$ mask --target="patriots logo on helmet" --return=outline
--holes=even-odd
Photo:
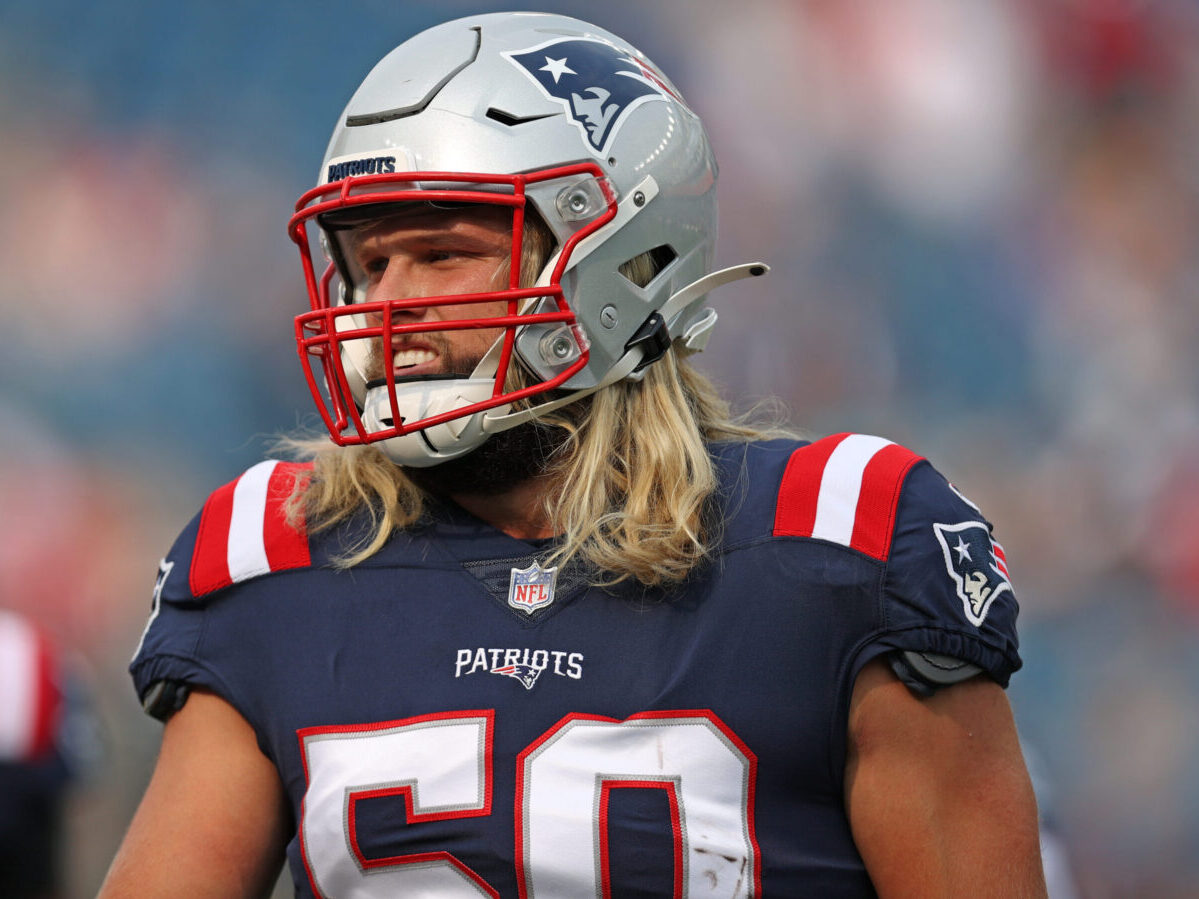
[[[569,38],[555,40],[524,50],[507,52],[503,54],[537,84],[548,97],[561,103],[583,134],[588,146],[598,155],[605,154],[613,138],[630,111],[646,101],[672,99],[682,104],[681,98],[647,65],[629,53],[601,40]]]
[[[955,583],[957,595],[962,600],[964,613],[974,626],[981,626],[991,605],[999,595],[1012,590],[1003,548],[991,538],[988,526],[980,521],[968,521],[956,524],[934,523],[933,528],[942,550],[948,574]]]

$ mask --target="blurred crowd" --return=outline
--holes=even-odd
[[[1190,0],[614,0],[599,7],[577,0],[548,0],[533,7],[587,17],[629,38],[665,68],[706,121],[721,164],[722,262],[768,261],[770,278],[713,296],[721,324],[701,364],[744,403],[777,395],[796,425],[815,434],[852,430],[883,434],[926,454],[996,521],[1022,605],[1023,669],[1009,693],[1044,787],[1042,799],[1082,897],[1199,895],[1199,239],[1199,7]],[[291,319],[305,304],[297,255],[283,232],[290,205],[312,182],[328,132],[353,87],[378,57],[411,33],[448,16],[509,7],[497,2],[346,2],[232,4],[0,0],[0,312],[5,318],[0,384],[0,607],[23,613],[54,640],[91,699],[100,738],[70,796],[62,861],[65,897],[93,893],[148,776],[160,728],[139,712],[124,670],[146,617],[158,559],[207,494],[261,457],[272,436],[316,423],[295,354]]]

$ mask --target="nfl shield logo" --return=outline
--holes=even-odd
[[[558,567],[543,569],[535,560],[529,567],[521,569],[512,569],[507,603],[514,608],[519,609],[531,614],[538,609],[549,605],[553,600]]]

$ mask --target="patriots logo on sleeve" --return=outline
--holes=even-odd
[[[537,84],[546,96],[562,104],[582,133],[591,150],[598,155],[605,154],[617,131],[631,110],[647,101],[672,99],[682,104],[681,98],[645,63],[601,40],[571,38],[554,40],[525,50],[506,52],[502,54]]]
[[[991,538],[988,526],[980,521],[969,521],[956,524],[934,523],[933,528],[942,551],[948,574],[953,581],[967,619],[976,626],[981,626],[991,605],[999,595],[1012,590],[1003,548]]]

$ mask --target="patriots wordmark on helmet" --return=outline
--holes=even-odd
[[[325,181],[329,182],[337,181],[350,177],[378,174],[390,174],[396,172],[396,156],[376,156],[365,158],[332,163],[327,166]]]

